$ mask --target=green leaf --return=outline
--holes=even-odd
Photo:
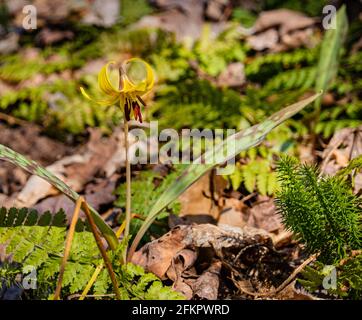
[[[318,91],[323,90],[323,92],[326,92],[331,81],[335,76],[337,72],[339,59],[342,47],[345,40],[348,28],[348,24],[345,5],[343,5],[338,11],[333,19],[335,19],[336,27],[335,29],[330,29],[326,32],[321,48],[319,61],[317,69],[317,76],[315,86],[315,90]],[[315,106],[319,109],[321,102],[320,98],[315,101]]]
[[[34,175],[36,175],[45,180],[60,191],[70,198],[73,202],[78,201],[79,195],[74,191],[66,184],[61,180],[49,171],[39,165],[34,161],[28,159],[22,155],[7,147],[1,144],[0,145],[0,160],[4,160],[14,164],[15,165]],[[102,218],[95,209],[89,206],[90,211],[94,219],[94,221],[112,249],[116,248],[118,240],[115,234],[108,224],[104,222]],[[10,218],[8,216],[7,224]]]
[[[148,300],[184,300],[185,298],[184,296],[168,287],[163,287],[162,283],[159,281],[155,281],[150,287],[146,293],[145,295],[145,299]]]
[[[130,249],[129,256],[132,256],[139,242],[149,227],[156,218],[158,214],[172,202],[176,199],[195,182],[208,171],[219,164],[223,164],[228,160],[235,157],[242,151],[257,145],[261,142],[270,131],[294,115],[322,94],[318,93],[310,97],[289,106],[272,115],[262,123],[238,132],[226,139],[212,150],[207,151],[201,157],[197,159],[167,188],[154,205],[135,238]],[[228,150],[230,145],[236,146],[232,152]],[[199,163],[209,163],[204,165]],[[217,159],[216,163],[213,159]]]

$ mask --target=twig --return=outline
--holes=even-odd
[[[353,258],[357,256],[362,254],[362,250],[352,250],[351,254],[347,257],[343,259],[339,262],[339,265],[342,266],[344,265]]]
[[[76,202],[76,204],[68,233],[66,239],[66,241],[64,253],[61,263],[58,279],[56,289],[54,295],[54,300],[59,300],[60,296],[63,277],[67,261],[69,256],[72,243],[74,235],[76,224],[78,219],[81,206],[83,201],[82,197],[80,197]]]
[[[24,120],[16,118],[10,115],[4,113],[0,113],[0,120],[4,120],[5,121],[9,124],[12,125],[16,124],[21,126],[25,126],[30,125],[30,123]]]
[[[117,280],[114,272],[112,266],[111,262],[102,243],[101,239],[94,221],[87,204],[81,196],[80,199],[81,197],[83,211],[84,211],[90,224],[91,229],[95,239],[98,247],[100,251],[106,267],[110,276],[114,291],[117,299],[121,299],[121,297],[119,289]]]

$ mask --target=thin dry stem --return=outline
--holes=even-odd
[[[96,226],[87,204],[81,196],[82,202],[82,207],[85,213],[90,224],[91,229],[95,239],[98,247],[100,251],[106,267],[110,276],[114,291],[117,299],[121,299],[121,297],[119,289],[117,280],[114,272],[112,266],[111,262],[108,256],[104,247]]]
[[[58,279],[56,289],[54,295],[54,300],[59,300],[60,296],[63,277],[67,261],[69,256],[72,243],[74,237],[75,229],[83,199],[80,196],[76,202],[76,204],[70,226],[67,236],[66,241],[64,253],[61,263]]]

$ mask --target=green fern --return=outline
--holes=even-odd
[[[186,299],[181,294],[162,284],[162,283],[154,274],[146,273],[142,267],[129,263],[128,264],[122,265],[118,271],[118,276],[122,287],[120,288],[122,299],[129,300],[129,299],[146,300],[181,300]],[[99,295],[103,295],[109,292],[111,284],[107,277],[107,271],[103,270],[96,281],[95,286],[94,294]]]
[[[227,89],[219,89],[208,82],[204,80],[191,80],[180,83],[168,85],[158,91],[155,102],[152,109],[152,118],[159,120],[159,125],[163,128],[170,128],[179,129],[187,127],[206,128],[221,128],[226,127],[228,128],[237,127],[240,119],[240,114],[241,100],[239,95],[234,91]]]
[[[175,166],[171,173],[164,177],[154,171],[150,170],[141,172],[139,176],[136,179],[132,180],[131,192],[132,196],[132,212],[133,212],[145,218],[149,210],[163,192],[180,173],[182,169],[182,165],[178,166]],[[116,191],[118,198],[114,204],[119,207],[125,208],[126,202],[126,184],[121,184]],[[164,210],[158,217],[160,223],[166,218],[168,217],[169,213],[178,214],[180,210],[180,203],[176,201],[169,206],[168,211]],[[131,234],[136,234],[138,230],[141,226],[143,221],[139,219],[133,219],[131,223]],[[166,232],[166,228],[159,225],[154,225],[149,229],[150,233],[162,234]],[[148,240],[149,236],[144,240]]]
[[[237,164],[236,169],[232,174],[228,176],[234,190],[236,190],[243,184],[246,190],[251,193],[256,190],[262,195],[273,195],[277,189],[278,185],[276,176],[275,172],[272,171],[268,160],[259,158],[251,160],[246,164],[242,165],[239,163]]]
[[[274,74],[279,71],[287,69],[290,69],[301,66],[310,66],[314,64],[317,60],[318,48],[309,49],[305,49],[301,48],[290,52],[285,52],[263,55],[257,57],[247,64],[245,70],[247,77],[253,80],[256,78],[261,79],[267,74]]]
[[[18,268],[0,267],[0,277],[7,277],[10,281],[15,274],[22,270],[30,267],[35,269],[37,273],[37,289],[30,294],[38,299],[47,298],[54,291],[64,250],[66,233],[66,217],[62,210],[53,215],[48,212],[40,214],[34,210],[12,208],[8,210],[0,208],[0,242],[5,245],[7,254],[11,256],[12,262],[20,264]],[[126,265],[120,265],[121,258],[126,242],[121,242],[115,251],[109,253],[112,262],[125,299],[166,299],[184,299],[181,295],[161,283],[157,277],[144,271],[141,267],[130,264]],[[79,223],[84,229],[75,233],[62,284],[62,294],[67,295],[80,292],[85,287],[96,268],[102,261],[97,245],[91,232],[85,231],[84,227],[87,224]],[[94,294],[108,294],[113,291],[108,273],[104,268],[93,287]]]
[[[313,87],[315,81],[316,75],[316,67],[307,67],[294,70],[289,70],[278,74],[274,77],[269,80],[268,81],[263,88],[263,91],[267,91],[269,93],[277,92],[282,90],[286,90],[297,89],[306,90]]]
[[[237,26],[231,26],[220,34],[214,39],[211,38],[211,27],[208,25],[204,25],[200,39],[195,44],[192,51],[199,63],[202,70],[212,76],[216,76],[224,70],[230,62],[237,61],[242,62],[245,58],[245,49],[240,41],[241,34],[238,31]]]
[[[74,81],[59,81],[48,84],[46,83],[36,87],[22,89],[20,92],[12,91],[4,94],[0,103],[0,108],[19,118],[34,122],[41,123],[49,133],[58,134],[58,136],[63,132],[69,132],[75,134],[83,133],[87,127],[93,127],[97,126],[108,132],[115,124],[120,122],[121,116],[116,107],[102,108],[98,107],[85,101],[80,97],[79,90],[79,82]],[[96,80],[92,77],[87,77],[84,81],[92,86],[91,92],[95,90]]]
[[[341,104],[343,105],[338,104],[328,108],[322,110],[320,116],[320,120],[317,124],[315,129],[316,133],[321,134],[326,138],[328,138],[334,134],[334,132],[344,128],[353,128],[357,127],[361,125],[362,109],[362,103],[358,99],[354,99],[351,103]]]
[[[5,244],[7,254],[12,256],[12,261],[19,263],[24,267],[29,266],[36,269],[37,273],[37,280],[41,288],[45,284],[49,284],[51,289],[55,289],[55,284],[62,256],[64,251],[64,247],[66,232],[66,216],[62,210],[52,216],[49,212],[40,215],[34,210],[12,208],[8,211],[4,207],[0,211],[0,241]],[[88,280],[95,268],[96,263],[100,261],[98,249],[91,232],[85,231],[75,233],[68,265],[65,272],[63,285],[65,289],[65,292],[72,293],[79,291]],[[78,223],[77,230],[84,229],[84,223]],[[44,292],[38,291],[37,294],[44,298]]]

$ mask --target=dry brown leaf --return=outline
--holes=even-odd
[[[221,253],[222,249],[227,248],[242,248],[249,245],[256,244],[262,244],[268,246],[272,244],[271,238],[269,234],[262,230],[250,227],[238,228],[226,226],[219,227],[211,224],[202,224],[200,225],[184,225],[175,227],[169,232],[160,238],[147,244],[134,254],[132,262],[145,268],[147,271],[152,272],[162,279],[166,279],[166,273],[170,266],[175,256],[182,250],[187,248],[193,250],[196,248],[213,248],[216,252]]]
[[[208,269],[204,271],[198,279],[194,282],[192,287],[195,297],[200,299],[215,300],[217,299],[220,279],[219,278],[222,265],[221,261],[213,261]]]
[[[0,129],[1,133],[0,138],[0,143],[8,146],[18,152],[27,156],[43,165],[48,165],[70,153],[74,149],[60,142],[51,139],[42,135],[39,127],[30,123],[21,127],[9,127],[0,123]],[[1,161],[0,172],[0,192],[10,195],[21,190],[25,184],[29,175],[21,169],[7,162]],[[27,140],[23,138],[27,136]]]
[[[253,33],[247,40],[250,46],[255,50],[260,51],[268,49],[272,52],[278,52],[293,48],[297,48],[303,45],[308,47],[312,47],[317,44],[313,38],[314,31],[315,19],[308,17],[298,12],[286,9],[278,9],[276,10],[266,11],[261,13],[258,18],[252,29]]]
[[[253,27],[255,32],[260,32],[270,28],[279,27],[280,34],[283,35],[292,31],[299,29],[303,29],[312,26],[316,23],[316,20],[312,18],[306,16],[301,13],[287,9],[276,9],[278,10],[273,10],[262,12],[259,16]]]
[[[193,266],[196,260],[197,256],[196,252],[192,250],[188,249],[183,249],[178,253],[174,256],[173,261],[170,267],[168,268],[167,273],[167,277],[172,280],[174,281],[186,270]]]
[[[253,49],[257,51],[261,51],[267,49],[271,49],[275,47],[278,44],[279,40],[279,36],[277,30],[273,29],[270,29],[266,31],[258,34],[253,35],[247,38],[248,43]]]
[[[91,135],[90,140],[85,147],[84,150],[77,154],[65,157],[49,166],[45,167],[50,171],[61,179],[71,187],[74,191],[81,191],[86,183],[92,180],[97,173],[101,170],[114,151],[116,144],[114,137],[108,138],[102,138],[101,134],[99,130],[91,130]],[[31,176],[21,191],[16,195],[13,198],[10,205],[20,207],[18,206],[30,207],[34,205],[40,200],[50,195],[54,195],[59,193],[52,186],[42,179],[36,176]]]
[[[109,180],[105,179],[95,183],[92,183],[86,186],[85,191],[83,195],[86,200],[88,204],[98,211],[103,206],[107,205],[112,204],[116,197],[113,193],[116,185],[115,177]],[[62,209],[63,209],[67,217],[67,221],[71,221],[72,215],[74,211],[75,203],[63,194],[52,197],[49,197],[41,201],[33,207],[40,212],[48,211],[55,213]],[[84,217],[83,212],[81,212],[79,216]]]
[[[249,217],[247,223],[247,225],[257,228],[265,229],[268,232],[274,232],[281,231],[283,228],[280,215],[277,214],[274,199],[269,197],[263,196],[258,196],[257,202],[253,204],[252,208],[248,209]]]
[[[246,221],[244,219],[243,210],[244,210],[246,206],[245,206],[244,202],[234,198],[222,198],[222,209],[221,209],[217,225],[227,225],[241,228],[246,225]]]
[[[174,257],[170,267],[167,271],[167,277],[174,282],[173,286],[174,290],[175,290],[183,294],[187,299],[191,299],[193,295],[193,292],[189,284],[186,283],[182,273],[193,266],[197,258],[197,254],[195,251],[188,249],[183,249]]]
[[[339,170],[347,166],[349,161],[357,157],[362,154],[362,126],[355,128],[345,128],[336,132],[333,136],[325,150],[324,150],[322,155],[323,161],[321,165],[321,173],[329,175],[333,175]],[[355,193],[362,189],[362,173],[357,173],[354,179],[355,187]]]
[[[181,205],[180,217],[186,217],[191,221],[197,223],[205,223],[210,222],[214,223],[218,216],[219,210],[214,204],[213,200],[211,199],[210,180],[210,174],[205,175],[194,184],[185,192],[179,197]]]
[[[185,228],[180,227],[176,227],[160,238],[147,244],[134,254],[132,260],[133,263],[140,265],[145,268],[146,272],[152,272],[161,279],[166,279],[166,273],[170,266],[174,258],[180,251],[186,247],[186,244],[182,242],[188,230]]]

